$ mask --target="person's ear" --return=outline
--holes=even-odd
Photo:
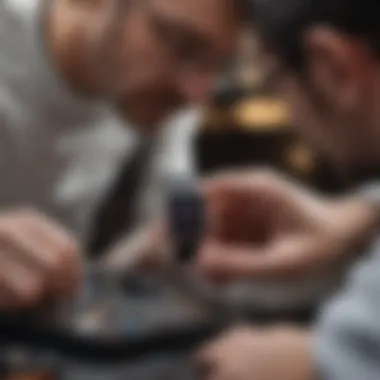
[[[308,77],[312,82],[313,86],[323,93],[324,98],[332,104],[344,109],[355,107],[365,99],[368,94],[370,82],[370,54],[368,50],[357,41],[342,33],[337,32],[330,28],[321,26],[310,29],[304,37],[304,48],[306,59]]]

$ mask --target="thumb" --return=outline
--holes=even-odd
[[[321,257],[320,250],[316,248],[316,240],[309,237],[301,236],[291,236],[291,237],[279,239],[268,245],[259,246],[247,245],[237,245],[214,241],[205,243],[199,253],[196,265],[198,270],[205,276],[214,280],[223,281],[234,281],[244,279],[281,279],[292,278],[305,275],[308,271],[313,271],[323,262]]]

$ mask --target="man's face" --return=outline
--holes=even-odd
[[[223,62],[233,52],[239,24],[238,16],[233,11],[234,0],[102,0],[103,5],[98,11],[98,22],[89,35],[89,56],[97,76],[102,82],[102,87],[122,111],[133,122],[141,126],[151,127],[173,110],[184,104],[202,102],[210,95],[214,82]],[[119,9],[114,7],[121,4]]]
[[[263,60],[268,70],[268,74],[275,83],[275,89],[287,100],[295,125],[306,138],[327,155],[342,169],[356,169],[363,166],[373,165],[377,159],[376,165],[380,164],[379,146],[380,142],[380,114],[377,110],[380,91],[379,68],[377,60],[363,44],[347,36],[325,29],[315,29],[310,33],[305,45],[306,62],[303,70],[286,69],[272,54],[262,54]]]

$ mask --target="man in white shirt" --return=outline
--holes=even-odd
[[[243,1],[223,0],[145,0],[141,1],[111,0],[3,0],[0,4],[0,219],[0,303],[2,307],[32,306],[42,298],[70,295],[80,278],[79,249],[88,239],[96,208],[117,176],[121,164],[145,136],[154,133],[159,121],[183,104],[203,102],[211,90],[213,82],[222,62],[232,52],[237,32],[243,18]],[[122,100],[124,112],[136,129],[125,128],[123,120],[112,105]]]

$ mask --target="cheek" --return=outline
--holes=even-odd
[[[305,94],[289,86],[283,93],[283,97],[288,105],[291,117],[293,124],[302,135],[309,139],[314,139],[321,134],[320,129],[320,122],[318,116],[311,103],[305,95]]]
[[[156,85],[156,83],[166,77],[165,68],[160,65],[157,48],[151,40],[144,29],[142,23],[138,18],[130,18],[130,22],[117,25],[103,34],[102,47],[100,54],[103,68],[107,73],[110,85],[115,86],[115,91],[128,93],[144,91]]]
[[[334,123],[331,119],[331,115],[327,115],[325,111],[319,110],[312,101],[307,93],[294,84],[284,87],[283,96],[288,105],[293,123],[294,126],[301,135],[304,138],[319,149],[323,151],[330,151],[331,147],[335,142],[336,138],[334,136]]]
[[[170,76],[170,66],[166,58],[162,47],[161,46],[162,44],[147,26],[145,21],[139,14],[130,18],[130,23],[125,27],[124,34],[123,48],[125,61],[128,63],[128,69],[131,81],[140,80],[145,80],[150,83],[154,83],[162,81],[165,78]]]

